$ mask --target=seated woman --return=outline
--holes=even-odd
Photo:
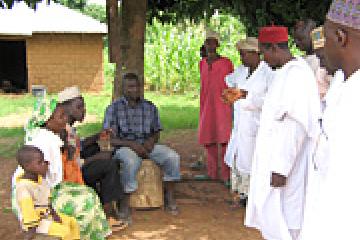
[[[25,140],[27,145],[35,145],[43,150],[44,160],[50,164],[44,180],[51,189],[51,204],[57,212],[76,218],[80,229],[80,237],[85,240],[100,239],[106,239],[111,233],[111,232],[99,199],[95,191],[87,186],[75,183],[63,182],[63,168],[60,148],[62,147],[63,143],[59,136],[60,132],[65,128],[68,119],[63,106],[57,104],[55,100],[48,101],[45,97],[36,102],[32,116],[25,128],[26,134]],[[15,209],[15,213],[18,213],[15,200],[16,184],[16,179],[23,174],[23,170],[19,165],[13,176],[13,195],[12,202]]]

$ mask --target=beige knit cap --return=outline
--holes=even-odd
[[[220,37],[219,33],[218,33],[214,31],[209,29],[209,30],[206,31],[206,39],[210,39],[211,38],[216,39],[219,43],[220,41]]]
[[[78,87],[79,86],[71,86],[73,87],[68,87],[66,88],[62,91],[58,93],[58,102],[61,103],[65,102],[72,99],[79,97],[81,97],[81,93]]]
[[[259,52],[258,39],[254,37],[248,37],[247,39],[241,40],[236,43],[236,46],[237,50],[245,50]]]

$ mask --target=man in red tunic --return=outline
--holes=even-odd
[[[208,31],[206,35],[205,45],[207,56],[200,61],[200,75],[201,79],[200,102],[199,136],[199,143],[205,147],[207,154],[207,168],[208,176],[213,179],[218,179],[217,169],[218,161],[218,156],[221,155],[221,161],[222,165],[221,172],[221,177],[223,181],[228,181],[230,176],[228,167],[224,162],[224,156],[227,144],[229,140],[232,126],[232,111],[230,106],[225,104],[222,100],[222,92],[226,88],[225,76],[233,72],[233,65],[228,58],[220,56],[216,51],[219,45],[219,38],[218,34],[212,31]],[[220,149],[221,153],[218,152]]]

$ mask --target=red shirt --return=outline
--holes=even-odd
[[[215,60],[210,68],[205,57],[199,63],[200,69],[201,84],[200,97],[200,108],[199,131],[199,143],[204,145],[214,143],[226,143],[229,141],[232,125],[232,111],[230,106],[223,103],[221,97],[223,90],[227,88],[225,81],[225,76],[233,72],[233,66],[230,60],[225,57],[220,57],[219,59]]]

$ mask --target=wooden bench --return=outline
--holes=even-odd
[[[142,209],[159,208],[164,205],[164,196],[162,176],[161,170],[159,166],[153,161],[148,159],[144,159],[140,168],[137,175],[138,187],[137,191],[131,194],[130,201],[130,207],[137,209]]]
[[[36,234],[34,238],[32,239],[35,240],[60,240],[60,238],[52,236],[48,236],[43,234]]]

